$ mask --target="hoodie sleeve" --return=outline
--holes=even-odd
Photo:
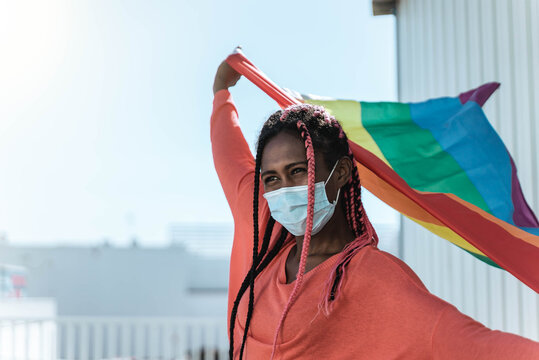
[[[231,256],[229,282],[229,316],[233,301],[252,262],[253,240],[253,202],[255,161],[241,130],[238,118],[238,114],[229,90],[220,90],[215,94],[210,126],[210,133],[214,165],[232,213],[234,220],[234,238]],[[259,194],[259,229],[264,229],[269,217],[269,210],[261,190]]]
[[[492,330],[460,312],[452,305],[448,305],[441,313],[432,336],[432,343],[433,359],[440,360],[448,360],[453,359],[466,360],[470,359],[479,360],[504,360],[508,359],[515,360],[530,360],[539,359],[539,343],[520,336],[496,330]]]

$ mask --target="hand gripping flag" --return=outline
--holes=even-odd
[[[356,159],[362,185],[380,199],[407,217],[486,263],[507,270],[535,291],[539,293],[539,222],[525,200],[517,177],[515,164],[502,141],[488,121],[481,107],[498,87],[499,83],[488,83],[458,96],[433,99],[421,103],[367,102],[315,98],[296,95],[277,86],[237,49],[226,60],[231,66],[275,100],[282,108],[301,102],[323,105],[339,120],[348,136],[352,151]]]

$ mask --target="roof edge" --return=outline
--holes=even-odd
[[[372,0],[373,15],[375,16],[382,15],[395,15],[396,13],[396,6],[397,0]]]

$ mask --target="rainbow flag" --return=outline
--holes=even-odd
[[[489,83],[455,97],[443,97],[418,103],[366,102],[317,98],[302,96],[280,88],[250,62],[241,52],[237,50],[226,59],[230,65],[274,99],[282,107],[301,102],[323,105],[339,120],[347,134],[356,160],[362,185],[380,199],[407,217],[486,263],[507,270],[535,291],[539,293],[539,222],[524,198],[513,161],[502,141],[488,121],[481,107],[498,87],[499,83]]]

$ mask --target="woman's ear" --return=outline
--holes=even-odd
[[[355,165],[349,157],[345,156],[340,159],[336,169],[334,170],[337,174],[336,180],[339,188],[343,186],[348,182],[351,177],[353,168]]]

